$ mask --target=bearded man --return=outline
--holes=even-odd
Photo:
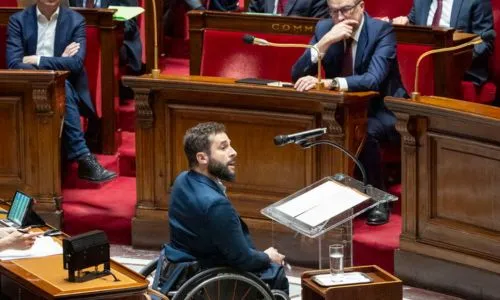
[[[184,150],[188,160],[190,170],[182,173],[177,177],[173,185],[170,200],[169,210],[170,242],[165,248],[165,255],[172,264],[193,261],[198,261],[202,269],[220,266],[230,266],[240,270],[252,272],[257,275],[273,289],[279,289],[288,293],[288,282],[282,266],[284,257],[275,248],[271,247],[264,251],[260,251],[255,248],[246,225],[237,212],[226,195],[225,188],[221,181],[233,181],[235,177],[235,165],[237,154],[231,145],[231,141],[225,131],[224,125],[213,122],[199,124],[187,131],[184,137]]]

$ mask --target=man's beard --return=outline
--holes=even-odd
[[[221,162],[214,159],[210,158],[208,165],[208,172],[213,176],[225,181],[234,181],[235,177],[235,173],[233,173],[229,170],[229,166],[222,163]]]

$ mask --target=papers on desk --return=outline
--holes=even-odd
[[[128,6],[108,6],[109,9],[116,9],[117,11],[113,14],[113,19],[119,21],[124,21],[129,20],[144,12],[144,10],[142,7]]]
[[[63,252],[61,245],[54,241],[52,237],[42,236],[36,238],[34,245],[30,249],[24,250],[8,250],[0,251],[0,261],[26,258],[43,257],[53,255],[62,254]]]
[[[369,199],[370,197],[357,191],[333,181],[328,181],[312,189],[277,207],[276,209],[310,226],[316,226],[328,220]]]

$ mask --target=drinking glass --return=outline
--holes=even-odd
[[[329,246],[330,269],[330,272],[333,278],[333,280],[342,280],[343,270],[344,245],[342,244],[334,244]]]

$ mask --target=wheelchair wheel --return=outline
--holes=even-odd
[[[271,290],[273,296],[275,300],[290,300],[290,298],[288,294],[281,290]]]
[[[177,292],[172,300],[202,300],[206,299],[217,300],[241,300],[245,299],[252,300],[271,300],[275,299],[271,291],[267,285],[254,274],[246,272],[240,272],[230,268],[224,267],[220,267],[206,270],[189,279]]]

